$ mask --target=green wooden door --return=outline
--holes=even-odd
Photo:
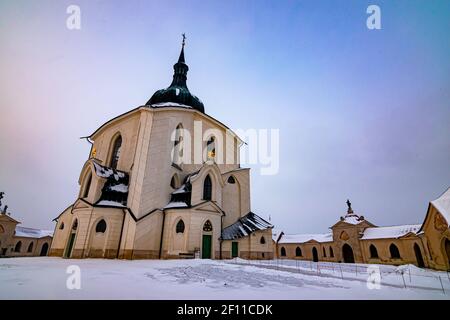
[[[212,236],[210,235],[203,235],[202,248],[202,258],[205,259],[211,259],[212,238]]]
[[[238,242],[232,242],[232,258],[238,257]]]
[[[69,258],[70,258],[72,251],[76,233],[71,233],[69,240],[64,257]]]

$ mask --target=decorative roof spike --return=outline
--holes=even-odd
[[[185,41],[186,37],[184,32],[182,35],[183,40],[182,41],[182,46],[180,54],[178,61],[178,63],[185,63],[184,51]]]

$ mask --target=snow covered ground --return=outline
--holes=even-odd
[[[404,282],[394,282],[403,278],[399,272],[405,269],[386,266],[381,266],[382,280],[391,274],[393,280],[392,285],[382,284],[380,289],[368,289],[365,279],[369,276],[361,265],[358,276],[350,265],[341,264],[342,273],[333,266],[333,271],[322,266],[318,272],[315,264],[300,265],[295,261],[247,261],[239,259],[231,261],[197,260],[108,260],[96,259],[74,260],[45,257],[0,259],[0,299],[445,299],[450,299],[450,280],[445,272],[413,269],[412,276],[426,275],[424,282],[418,287],[404,274],[408,286],[404,289]],[[67,279],[72,275],[65,273],[70,265],[78,265],[81,272],[81,289],[68,289],[66,285]],[[441,282],[444,286],[445,294],[441,288]],[[354,280],[345,280],[351,276]]]

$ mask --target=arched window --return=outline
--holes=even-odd
[[[111,168],[116,169],[117,169],[118,162],[119,160],[122,142],[122,138],[121,135],[118,135],[115,139],[113,145],[111,156],[110,165]]]
[[[373,258],[379,258],[378,252],[376,247],[372,244],[371,244],[369,248],[370,253],[370,257]]]
[[[211,232],[213,229],[211,222],[208,220],[207,220],[204,225],[203,227],[203,231],[207,232]]]
[[[0,234],[5,232],[5,230],[3,226],[1,224],[0,226]]]
[[[331,246],[329,249],[330,253],[330,257],[334,257],[334,252]]]
[[[400,253],[398,248],[395,244],[391,244],[389,248],[391,256],[391,258],[395,259],[399,259],[401,258]]]
[[[296,250],[296,255],[297,257],[301,257],[302,255],[302,251],[300,247],[297,247]]]
[[[17,243],[15,247],[14,252],[20,252],[21,250],[22,242],[20,241],[18,242]]]
[[[185,228],[185,224],[184,224],[183,220],[181,220],[177,223],[176,228],[176,233],[184,233]]]
[[[236,182],[234,177],[232,176],[230,176],[227,181],[229,184],[235,184],[235,182]]]
[[[104,219],[103,219],[99,221],[96,226],[96,232],[99,233],[104,233],[106,231],[107,225]]]
[[[86,179],[85,180],[84,188],[82,198],[84,198],[88,197],[90,189],[92,178],[92,173],[89,173]]]
[[[211,179],[209,175],[207,175],[204,181],[203,188],[203,199],[206,200],[212,200],[212,183]]]
[[[61,222],[61,223],[59,227],[60,230],[63,230],[64,228],[64,222]]]
[[[260,239],[260,244],[265,244],[266,242],[264,237],[262,236]]]
[[[207,141],[207,160],[214,160],[216,155],[215,144],[215,139],[216,138],[212,137]]]
[[[33,251],[33,242],[31,242],[28,247],[27,252],[30,253]]]
[[[283,247],[282,246],[280,252],[281,256],[285,257],[286,255],[286,249]]]
[[[76,219],[72,226],[72,230],[75,231],[77,230],[78,224],[78,220]]]
[[[325,247],[323,247],[323,257],[327,257]]]
[[[172,162],[177,165],[181,165],[183,156],[183,138],[182,131],[183,133],[183,128],[181,124],[179,124],[176,128],[175,130],[174,145],[173,147]]]

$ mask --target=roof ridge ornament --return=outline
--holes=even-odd
[[[351,208],[351,203],[349,199],[347,199],[346,203],[348,207],[347,212],[347,214],[352,214],[354,213],[352,207]]]

